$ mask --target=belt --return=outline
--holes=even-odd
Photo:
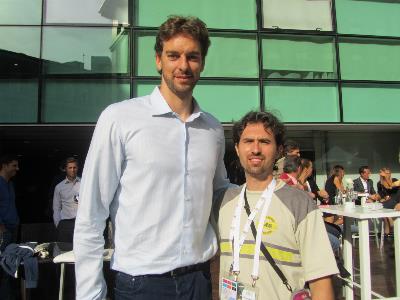
[[[161,274],[151,274],[135,276],[128,275],[134,278],[135,277],[165,277],[169,278],[181,276],[190,273],[201,271],[209,273],[210,271],[210,264],[208,260],[207,262],[205,262],[193,265],[181,267]]]

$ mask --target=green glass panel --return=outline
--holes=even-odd
[[[155,37],[156,33],[152,32],[141,32],[136,35],[135,40],[134,46],[136,50],[135,63],[135,74],[143,76],[159,76],[156,69],[155,58],[154,43],[155,45]]]
[[[72,23],[77,24],[81,23],[88,24],[115,24],[128,23],[128,0],[107,0],[103,1],[95,0],[70,0],[66,1],[54,0],[45,0],[45,23]]]
[[[400,36],[400,1],[389,1],[373,0],[369,1],[349,0],[336,0],[335,3],[336,7],[337,25],[339,33],[352,34],[376,35],[385,36]]]
[[[395,123],[400,123],[400,85],[344,85],[342,88],[342,96],[344,121],[349,122],[374,123],[372,122]]]
[[[238,120],[251,110],[259,110],[260,106],[258,83],[234,82],[213,82],[201,81],[194,90],[194,95],[202,109],[212,114],[221,122],[230,122]]]
[[[207,54],[205,68],[201,75],[203,77],[230,77],[253,78],[258,77],[257,45],[255,35],[243,34],[244,35],[220,34],[211,36],[211,46]],[[155,40],[155,33],[143,32],[138,34],[136,41],[137,56],[136,61],[136,74],[143,76],[159,76],[156,70],[154,46]]]
[[[332,31],[331,0],[323,1],[297,0],[262,0],[263,16],[263,24],[264,28],[274,28],[287,29],[306,30]]]
[[[110,104],[116,102],[123,100],[128,99],[130,95],[130,85],[128,81],[116,80],[52,80],[48,79],[43,86],[43,98],[42,117],[43,121],[48,123],[55,122],[69,123],[86,122],[95,122],[103,109]]]
[[[158,27],[166,20],[169,15],[189,15],[198,17],[207,24],[208,28],[246,29],[256,29],[256,0],[220,0],[216,1],[212,0],[184,0],[186,1],[174,0],[163,1],[155,0],[136,0],[135,5],[136,11],[134,24],[141,26],[145,26]]]
[[[42,0],[0,0],[0,24],[31,25],[41,25]]]
[[[269,78],[285,78],[308,79],[332,79],[336,78],[336,62],[335,47],[332,38],[330,37],[278,36],[276,37],[264,37],[262,41],[263,57],[263,76]]]
[[[156,86],[160,84],[160,82],[158,81],[137,81],[133,83],[133,93],[134,97],[139,97],[151,94],[155,87]]]
[[[400,41],[392,40],[350,39],[342,39],[339,44],[341,65],[341,75],[342,79],[359,80],[375,80],[396,81],[400,80]]]
[[[258,84],[249,82],[222,82],[200,81],[194,90],[194,96],[203,110],[209,112],[221,122],[231,122],[240,119],[246,113],[251,110],[259,110],[260,106]],[[142,96],[150,94],[158,83],[160,82],[138,81],[134,84],[137,96]]]
[[[340,122],[340,114],[338,100],[338,92],[336,84],[318,83],[294,83],[272,82],[264,84],[265,92],[265,106],[266,110],[274,112],[285,122],[297,122],[301,123],[320,122]]]
[[[43,30],[43,56],[44,72],[52,74],[71,74],[76,73],[80,74],[91,73],[129,73],[129,48],[128,35],[126,31],[118,32],[118,28],[85,28],[45,27]]]
[[[21,80],[7,79],[5,80],[0,80],[0,123],[37,123],[37,109],[38,87],[38,80]]]
[[[40,27],[30,27],[26,26],[22,27],[10,26],[0,27],[0,74],[33,74],[38,73],[39,69],[40,43]]]
[[[215,34],[211,36],[211,45],[206,60],[205,68],[202,74],[202,77],[232,77],[253,78],[258,77],[258,62],[256,36],[247,34],[239,35],[230,35],[226,34],[222,35],[217,35]]]

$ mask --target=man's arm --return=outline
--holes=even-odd
[[[60,192],[58,186],[58,184],[54,190],[53,201],[53,220],[56,227],[57,227],[59,222],[61,218],[60,213],[61,215],[61,207],[62,209],[61,203]]]
[[[230,185],[229,178],[228,180],[227,173],[224,162],[225,146],[225,141],[222,135],[221,149],[219,154],[218,161],[213,181],[213,204],[217,201],[222,201],[223,196],[225,192]]]
[[[106,220],[109,215],[109,208],[119,183],[121,172],[123,157],[123,151],[119,131],[116,124],[109,120],[115,120],[116,116],[110,116],[110,112],[108,108],[100,117],[96,127],[85,163],[80,188],[80,196],[74,234],[75,273],[76,275],[76,299],[81,300],[97,300],[106,298],[107,290],[102,270],[104,245],[103,231],[105,227]]]
[[[332,283],[331,278],[331,276],[329,276],[325,277],[319,278],[309,282],[310,290],[311,290],[312,300],[334,300],[334,295]]]

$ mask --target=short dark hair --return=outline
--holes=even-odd
[[[362,172],[363,174],[366,169],[370,169],[369,166],[365,165],[366,166],[361,166],[358,171],[361,176]]]
[[[286,140],[284,144],[284,150],[285,156],[290,152],[297,149],[300,149],[300,144],[293,140]]]
[[[295,172],[299,169],[298,168],[302,166],[301,159],[300,157],[296,156],[289,156],[285,158],[284,162],[283,171],[286,173],[290,173]]]
[[[195,40],[199,42],[201,50],[201,55],[204,61],[207,54],[209,47],[211,43],[209,38],[209,34],[205,23],[196,17],[187,17],[175,15],[171,15],[159,28],[158,33],[156,38],[156,42],[154,48],[156,53],[160,56],[163,50],[163,43],[166,41],[179,34],[185,34],[191,36]]]
[[[10,163],[13,161],[18,161],[18,157],[16,155],[10,154],[4,154],[0,156],[0,169],[2,169],[2,166]]]
[[[69,157],[65,159],[63,164],[64,168],[65,169],[69,163],[76,163],[76,164],[79,168],[79,162],[77,158],[73,157]]]
[[[250,111],[242,118],[234,124],[232,132],[233,137],[233,141],[235,145],[239,144],[240,139],[243,132],[247,125],[250,124],[262,123],[265,130],[270,129],[274,135],[275,140],[278,147],[283,145],[283,143],[285,136],[285,130],[284,126],[276,116],[269,112],[262,112]]]

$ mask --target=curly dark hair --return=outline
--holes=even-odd
[[[265,130],[270,129],[274,135],[275,140],[278,147],[283,145],[285,138],[285,129],[283,123],[273,114],[269,112],[265,112],[249,111],[244,117],[234,124],[232,133],[233,137],[233,141],[236,146],[239,143],[241,135],[248,124],[262,123],[265,129]]]
[[[163,50],[163,43],[178,34],[186,34],[190,36],[195,40],[199,42],[201,50],[201,55],[204,61],[207,54],[209,47],[211,43],[209,38],[209,34],[205,23],[196,17],[188,17],[173,15],[168,18],[160,27],[156,38],[156,42],[154,48],[158,56],[160,56]]]

